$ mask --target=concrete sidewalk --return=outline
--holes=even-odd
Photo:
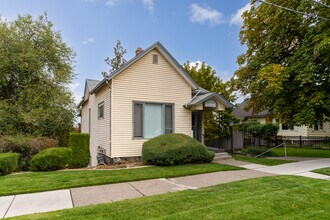
[[[226,171],[209,173],[189,176],[165,179],[165,178],[114,184],[95,186],[83,187],[61,190],[36,193],[24,194],[13,196],[0,197],[0,218],[10,217],[36,213],[53,211],[58,210],[94,204],[107,203],[128,199],[174,192],[191,189],[196,189],[215,185],[225,183],[266,176],[283,175],[295,175],[330,180],[329,176],[309,172],[312,170],[326,167],[330,167],[330,158],[327,159],[305,160],[298,162],[274,166],[267,166],[239,161],[233,159],[219,160],[213,162],[224,164],[232,165],[246,168],[247,170]]]
[[[0,197],[0,218],[10,217],[36,213],[46,212],[94,204],[107,203],[128,199],[174,192],[191,189],[196,189],[215,185],[225,183],[253,178],[267,176],[273,176],[274,174],[251,170],[239,170],[235,171],[226,171],[172,178],[167,179],[163,178],[114,184],[84,187],[36,193],[24,194],[13,196]]]

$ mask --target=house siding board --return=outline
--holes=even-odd
[[[318,131],[314,131],[313,128],[308,128],[308,136],[315,137],[319,136],[322,137],[330,137],[330,122],[327,122],[323,124],[323,130]]]
[[[89,101],[86,101],[83,105],[81,111],[81,132],[84,133],[89,133]]]
[[[106,155],[110,157],[110,101],[110,90],[108,86],[104,85],[97,93],[93,94],[94,98],[94,102],[92,110],[92,129],[90,129],[94,132],[92,136],[91,149],[92,160],[96,160],[98,145],[106,150]],[[102,119],[98,119],[98,104],[102,102],[104,102],[104,116]]]
[[[108,86],[104,85],[97,93],[91,94],[88,101],[84,103],[82,108],[81,123],[81,133],[89,133],[89,108],[91,109],[90,128],[91,134],[90,138],[90,142],[91,166],[97,165],[97,158],[96,160],[98,146],[100,146],[106,150],[106,155],[110,156],[110,96],[110,90]],[[104,101],[104,115],[103,119],[98,119],[98,104]]]
[[[114,104],[112,119],[113,117],[112,157],[118,157],[141,156],[143,142],[147,139],[133,138],[132,109],[132,101],[138,101],[149,102],[170,103],[174,104],[175,125],[174,129],[176,133],[183,133],[191,136],[191,111],[184,108],[183,105],[191,99],[191,87],[187,82],[166,60],[155,48],[143,57],[137,62],[133,64],[113,79],[113,106]],[[152,64],[153,54],[158,54],[158,64]]]
[[[280,123],[279,127],[280,125],[279,133],[278,131],[278,136],[307,136],[307,132],[308,128],[307,126],[297,126],[295,130],[282,130],[281,125]]]

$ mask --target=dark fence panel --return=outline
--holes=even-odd
[[[319,137],[294,136],[278,136],[278,140],[281,142],[285,142],[287,146],[291,147],[306,148],[317,149],[321,149],[330,150],[330,137],[322,136],[324,137],[318,136]]]
[[[271,139],[271,141],[267,143],[266,141],[260,138],[245,135],[244,138],[244,147],[259,146],[275,146],[281,143],[285,142],[288,147],[304,148],[317,149],[330,150],[330,137],[325,136],[321,137],[320,136],[316,137],[298,136],[277,136]]]

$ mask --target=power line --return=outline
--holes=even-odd
[[[326,7],[330,8],[330,6],[319,1],[313,0],[309,0],[315,3],[319,4]]]
[[[289,8],[275,4],[274,3],[266,2],[262,0],[256,0],[259,2],[272,6],[285,10],[292,12],[301,14],[307,16],[309,16],[321,19],[328,21],[330,21],[330,19],[322,17],[312,14],[306,13],[299,11]]]

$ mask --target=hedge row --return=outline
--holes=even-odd
[[[16,170],[18,166],[18,162],[19,154],[15,153],[4,153],[0,154],[0,175],[5,175],[10,173]]]
[[[165,134],[156,137],[144,142],[142,150],[142,159],[146,164],[150,164],[162,166],[178,165],[183,164],[198,163],[202,163],[211,162],[214,157],[214,153],[207,150],[204,145],[199,142],[193,138],[189,136],[182,134]]]
[[[70,164],[70,168],[77,168],[86,167],[89,163],[90,157],[89,140],[90,138],[89,134],[81,133],[71,133],[70,136],[69,141],[69,145],[72,150],[72,156],[73,154],[72,160]]]

